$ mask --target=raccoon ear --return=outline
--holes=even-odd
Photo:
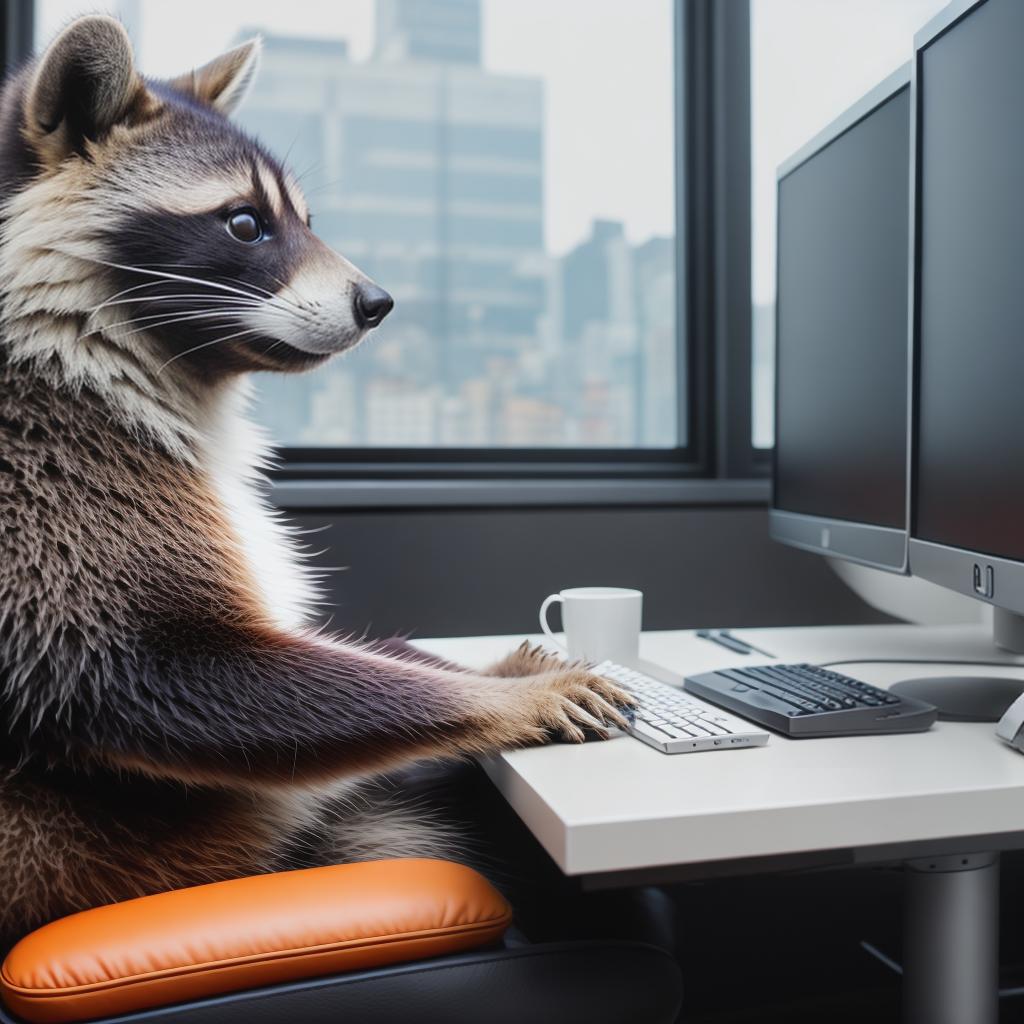
[[[208,105],[226,116],[235,112],[244,100],[253,83],[259,64],[263,41],[258,36],[222,54],[206,64],[174,79],[169,83],[171,87]]]
[[[134,66],[132,47],[126,31],[118,20],[105,16],[85,16],[72,22],[52,42],[38,62],[27,89],[24,102],[24,123],[27,136],[43,157],[61,159],[72,151],[83,152],[86,140],[99,140],[116,124],[129,118],[148,93]]]

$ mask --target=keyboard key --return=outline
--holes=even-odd
[[[703,729],[707,730],[710,734],[718,736],[727,735],[728,731],[716,723],[704,718],[700,724]]]
[[[630,727],[630,733],[640,738],[644,738],[655,741],[659,745],[667,738],[669,734],[660,729],[656,729],[641,721],[637,721]]]
[[[594,671],[607,677],[632,692],[638,703],[631,716],[628,730],[630,734],[664,753],[681,753],[705,750],[762,746],[768,741],[768,735],[764,731],[695,698],[681,690],[631,669],[606,662],[594,667]],[[723,737],[739,742],[725,743]]]

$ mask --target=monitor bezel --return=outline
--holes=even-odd
[[[1006,610],[1024,615],[1024,563],[965,548],[951,546],[915,537],[917,504],[918,392],[920,360],[920,276],[918,272],[920,251],[920,174],[921,70],[924,54],[929,46],[990,0],[954,0],[915,34],[911,87],[911,261],[909,313],[910,367],[908,378],[908,479],[907,510],[909,567],[914,575],[954,591]]]
[[[889,527],[792,511],[779,506],[777,502],[778,444],[772,448],[772,492],[769,513],[769,533],[774,540],[800,549],[849,561],[900,575],[908,574],[907,528]],[[776,178],[776,197],[785,178],[911,85],[911,62],[907,62],[880,82],[778,166]],[[775,417],[778,422],[780,376],[778,372],[779,304],[775,303],[776,370],[774,388]],[[776,232],[776,267],[779,267],[779,232]]]

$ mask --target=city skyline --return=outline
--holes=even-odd
[[[239,119],[277,151],[290,150],[294,162],[323,166],[328,185],[318,193],[317,231],[395,294],[396,310],[371,343],[315,378],[261,381],[261,417],[291,443],[392,446],[624,446],[637,443],[671,446],[675,439],[674,339],[674,248],[666,237],[631,246],[620,221],[593,219],[587,236],[560,258],[544,246],[546,85],[542,78],[493,72],[480,64],[478,0],[385,0],[381,20],[388,34],[367,58],[355,61],[343,41],[267,34],[263,72]],[[644,251],[644,281],[637,278],[634,256]]]
[[[528,70],[540,46],[519,40],[522,59],[502,61],[486,28],[488,20],[517,6],[505,0],[385,0],[362,10],[375,32],[280,32],[260,22],[261,3],[246,4],[225,47],[260,33],[265,39],[262,67],[236,121],[295,168],[309,197],[316,233],[395,295],[395,310],[364,346],[307,376],[259,376],[256,415],[280,444],[302,447],[673,447],[680,439],[676,359],[671,32],[660,33],[662,84],[649,109],[665,113],[664,161],[650,181],[662,177],[663,195],[628,173],[630,165],[653,167],[652,152],[607,144],[618,124],[604,123],[595,137],[594,115],[614,76],[614,62],[607,58],[595,76],[591,40],[562,39],[588,53],[576,71],[591,74],[571,119],[558,112],[560,84],[542,68]],[[565,135],[570,151],[599,154],[580,180],[572,221],[551,216],[564,205]],[[121,0],[118,10],[132,35],[150,39],[159,8],[149,0]],[[620,18],[623,6],[594,1],[579,22],[596,31],[594,50],[601,52],[601,10]],[[635,208],[593,198],[618,194],[613,178],[628,176]],[[653,201],[666,231],[643,230]],[[671,12],[669,0],[647,0],[644,9]]]

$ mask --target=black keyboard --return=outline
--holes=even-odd
[[[744,718],[792,737],[814,737],[882,733],[914,732],[927,730],[937,719],[937,708],[922,701],[899,696],[836,672],[808,664],[794,664],[721,670],[686,678],[684,685],[687,691]]]

